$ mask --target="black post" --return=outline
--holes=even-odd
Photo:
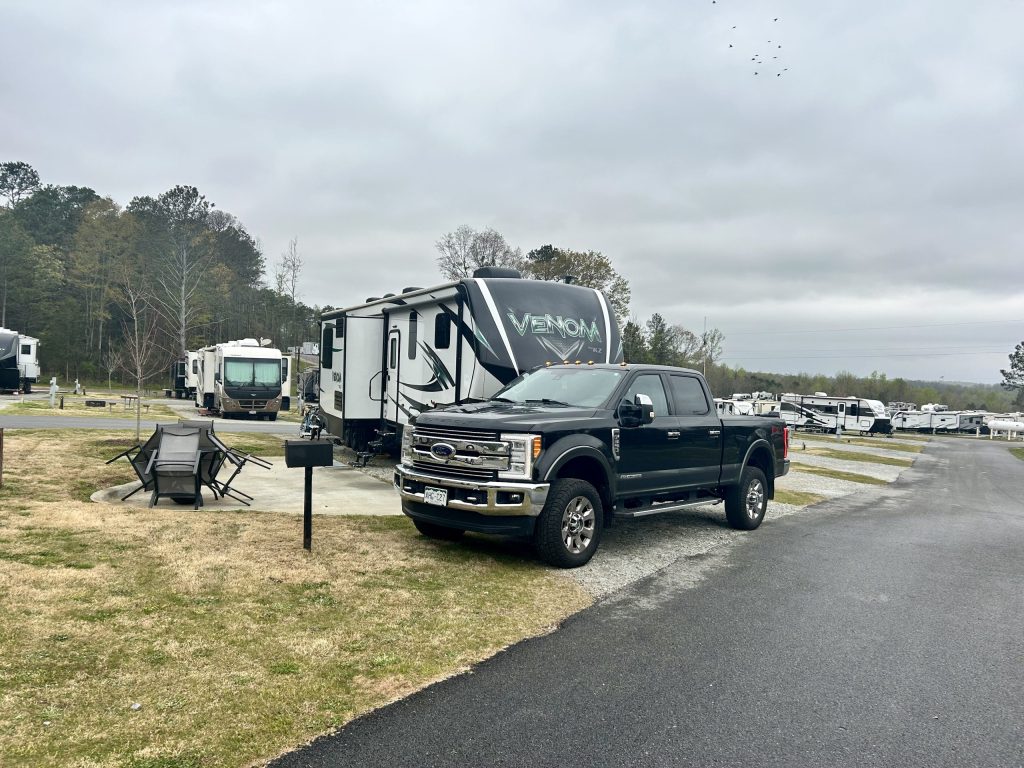
[[[303,545],[306,550],[311,550],[312,522],[311,505],[312,483],[312,466],[306,466],[304,478],[304,510],[303,533]]]

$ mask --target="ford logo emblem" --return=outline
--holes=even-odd
[[[444,443],[437,443],[430,448],[430,452],[435,458],[445,460],[451,458],[455,453],[455,449],[452,445]]]

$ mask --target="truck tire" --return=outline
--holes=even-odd
[[[761,469],[748,465],[743,470],[738,484],[727,488],[725,496],[725,508],[727,520],[730,526],[736,529],[747,530],[756,529],[763,521],[767,507],[767,495],[766,478]]]
[[[551,565],[562,568],[574,568],[586,564],[595,553],[599,545],[603,529],[603,507],[600,496],[594,486],[584,480],[567,478],[554,481],[543,509],[537,519],[534,534],[534,548],[539,558]]]
[[[464,534],[464,530],[456,528],[451,528],[424,521],[417,519],[413,519],[414,525],[421,534],[429,538],[450,541],[455,541],[461,538]]]

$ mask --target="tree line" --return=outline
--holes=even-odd
[[[268,338],[281,348],[317,338],[320,309],[302,304],[296,290],[302,260],[294,239],[269,278],[261,244],[234,215],[219,209],[193,186],[177,186],[155,196],[137,195],[124,208],[87,187],[44,184],[33,167],[20,161],[0,163],[0,325],[40,338],[45,371],[70,379],[105,380],[117,372],[149,380],[167,375],[171,361],[206,344],[247,337]]]

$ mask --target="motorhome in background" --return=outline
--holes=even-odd
[[[38,361],[39,339],[25,335],[13,330],[0,327],[0,392],[17,392],[30,393],[33,385],[39,380],[40,372]]]
[[[787,393],[782,395],[779,414],[788,423],[798,429],[834,431],[839,427],[846,431],[852,430],[864,433],[875,433],[890,434],[892,430],[891,422],[881,401],[854,397],[831,397],[822,391],[809,396]]]
[[[194,400],[196,396],[196,390],[198,378],[198,352],[188,351],[184,357],[172,362],[170,369],[170,387],[164,391],[167,397],[182,398]]]
[[[324,314],[320,350],[320,405],[328,425],[328,432],[361,451],[372,441],[385,448],[399,439],[401,428],[419,413],[436,406],[485,399],[521,373],[548,362],[608,363],[622,361],[622,346],[613,310],[601,292],[578,285],[522,279],[516,270],[490,267],[477,270],[473,277],[428,288],[405,288],[401,294],[367,298],[366,302]]]
[[[259,341],[250,338],[207,346],[197,351],[197,385],[195,401],[197,406],[219,414],[225,418],[248,415],[275,420],[282,407],[282,386],[286,371],[280,350],[269,346],[270,340]]]

